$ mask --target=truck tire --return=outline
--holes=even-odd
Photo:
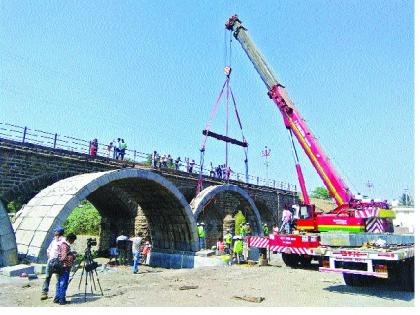
[[[282,253],[282,258],[286,266],[290,267],[295,268],[298,266],[300,259],[299,255],[295,254],[290,254]]]
[[[309,267],[311,264],[313,257],[309,255],[300,255],[299,257],[299,261],[302,266],[305,267]]]
[[[400,269],[397,272],[399,279],[400,277],[400,282],[402,290],[412,292],[414,292],[414,258],[410,258],[403,262]]]

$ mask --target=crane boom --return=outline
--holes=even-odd
[[[288,95],[286,89],[280,83],[249,35],[246,29],[235,14],[227,21],[225,25],[227,29],[233,31],[234,36],[239,42],[253,64],[267,88],[269,97],[273,100],[279,109],[283,117],[286,128],[291,130],[316,170],[331,196],[339,207],[347,206],[352,199],[353,195],[348,187],[340,177],[334,168],[330,160],[324,152],[313,133],[306,124]]]

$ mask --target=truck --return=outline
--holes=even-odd
[[[365,199],[355,196],[335,169],[313,133],[289,96],[284,85],[282,85],[254,43],[239,17],[235,15],[229,18],[225,24],[225,28],[233,33],[234,37],[240,44],[268,90],[268,96],[275,103],[281,114],[288,133],[303,201],[299,203],[294,214],[296,228],[288,234],[274,233],[266,237],[260,236],[248,237],[248,246],[280,253],[285,264],[290,267],[305,266],[317,260],[319,264],[319,271],[341,273],[346,284],[350,286],[362,286],[375,283],[378,278],[385,282],[398,282],[404,290],[414,291],[414,236],[394,233],[392,220],[396,217],[387,200]],[[298,142],[324,184],[337,207],[329,213],[324,213],[315,208],[308,195],[294,140],[294,136]]]

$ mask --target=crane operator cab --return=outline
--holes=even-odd
[[[295,229],[299,230],[304,231],[314,231],[315,229],[315,222],[314,218],[315,210],[315,205],[300,204],[298,205],[294,205],[293,207],[295,210],[294,215],[294,219],[296,223]]]

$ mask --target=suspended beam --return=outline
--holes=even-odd
[[[246,142],[240,141],[229,137],[212,132],[211,131],[203,130],[202,133],[203,135],[217,139],[223,141],[227,143],[231,143],[242,147],[248,147],[248,143]]]

